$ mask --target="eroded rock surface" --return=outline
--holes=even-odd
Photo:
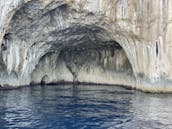
[[[172,4],[170,0],[143,1],[144,0],[65,0],[16,0],[11,0],[7,1],[1,0],[0,5],[1,9],[0,14],[0,41],[1,45],[0,76],[1,85],[4,86],[8,85],[13,86],[29,85],[35,83],[40,83],[71,82],[84,82],[127,85],[141,90],[159,92],[167,92],[172,91],[172,60],[171,47],[172,43],[171,34]]]

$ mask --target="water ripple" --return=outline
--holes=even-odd
[[[69,86],[47,86],[43,87],[39,86],[33,87],[29,87],[21,89],[8,91],[0,91],[0,128],[13,128],[50,129],[106,129],[145,129],[164,128],[168,129],[172,128],[172,95],[168,94],[162,95],[164,94],[147,94],[118,87],[112,86]]]

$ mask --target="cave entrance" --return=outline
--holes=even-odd
[[[127,56],[125,51],[121,45],[110,37],[111,36],[107,37],[107,33],[99,27],[87,26],[76,25],[57,32],[52,33],[50,36],[56,38],[55,42],[52,42],[51,46],[51,51],[46,54],[40,59],[39,63],[33,72],[34,76],[31,78],[37,78],[37,76],[40,76],[40,81],[47,74],[49,78],[49,82],[73,82],[74,84],[83,83],[109,84],[125,84],[129,81],[134,79],[133,74],[132,66]]]
[[[114,41],[111,41],[101,44],[94,45],[94,47],[85,46],[81,45],[73,47],[67,47],[60,52],[59,58],[61,58],[64,60],[66,67],[71,73],[73,76],[73,81],[76,85],[79,82],[98,83],[111,84],[115,84],[115,81],[119,81],[127,79],[128,76],[129,78],[133,77],[133,73],[131,65],[123,49],[118,43]]]
[[[45,76],[45,75],[49,77],[49,80],[47,81],[56,83],[57,82],[72,82],[75,84],[82,83],[109,84],[126,84],[126,82],[134,79],[132,67],[123,49],[117,42],[113,41],[110,42],[101,44],[94,45],[94,47],[90,47],[90,45],[82,45],[82,44],[75,46],[68,46],[63,48],[60,52],[56,53],[50,53],[46,55],[40,60],[33,73],[32,76],[33,79],[38,78],[40,77],[41,82]]]
[[[59,81],[81,82],[104,83],[117,84],[122,82],[129,77],[133,77],[133,72],[132,67],[124,49],[115,39],[122,37],[122,32],[118,32],[112,28],[110,23],[102,16],[97,16],[93,13],[85,12],[79,13],[75,10],[74,10],[64,3],[57,5],[49,10],[45,9],[42,9],[42,3],[33,1],[30,1],[19,9],[14,15],[9,25],[9,27],[4,38],[4,41],[1,47],[2,49],[2,58],[7,67],[7,71],[13,71],[18,74],[20,79],[23,80],[27,77],[31,78],[31,80],[27,79],[29,81],[39,83],[59,82]],[[121,36],[114,38],[113,36],[117,34]]]

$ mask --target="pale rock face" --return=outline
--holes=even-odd
[[[5,87],[6,85],[15,86],[27,85],[35,83],[52,83],[69,81],[80,82],[108,84],[116,84],[125,85],[145,91],[160,92],[168,92],[172,91],[172,36],[172,4],[170,0],[156,0],[152,1],[142,0],[59,0],[0,0],[0,43],[1,47],[0,74],[0,79],[1,85]]]

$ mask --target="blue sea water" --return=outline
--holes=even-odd
[[[77,86],[67,85],[59,85],[55,86],[43,86],[28,87],[15,90],[0,91],[0,129],[12,128],[16,129],[20,128],[25,129],[80,129],[172,129],[172,94],[153,94],[143,93],[138,91],[132,90],[128,90],[120,87],[112,86],[96,86],[92,85],[88,86],[81,85]]]

